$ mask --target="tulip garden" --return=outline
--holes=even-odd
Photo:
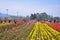
[[[59,23],[55,23],[45,22],[37,22],[35,21],[23,22],[21,20],[20,24],[18,21],[17,24],[6,23],[4,24],[0,24],[0,40],[60,40],[60,24]]]

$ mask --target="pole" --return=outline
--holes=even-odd
[[[17,17],[18,15],[18,10],[17,12]]]

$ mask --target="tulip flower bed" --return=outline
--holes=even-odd
[[[2,26],[5,27],[4,29],[6,30],[2,32],[2,31],[0,32],[0,40],[60,40],[60,32],[59,31],[57,31],[57,29],[55,29],[56,28],[50,25],[55,25],[50,23],[47,23],[47,22],[37,22],[33,20],[25,23],[24,21],[22,25],[21,22],[19,23],[17,22],[17,24],[13,25],[12,24],[8,26]],[[59,26],[60,24],[58,24],[54,26],[60,27],[60,26]],[[1,30],[1,27],[0,30]],[[58,26],[57,25],[58,25]],[[58,29],[59,30],[59,29]]]
[[[51,27],[59,31],[60,31],[60,24],[56,23],[52,24],[51,23]]]
[[[0,27],[12,25],[10,23],[6,23],[4,24],[0,24]]]
[[[34,24],[21,24],[19,25],[14,25],[14,27],[12,26],[7,26],[9,27],[13,27],[8,29],[10,30],[6,30],[2,32],[0,32],[0,40],[25,40],[29,34],[29,33],[32,29]]]
[[[14,27],[16,27],[16,25],[15,24],[7,23],[3,23],[5,24],[0,24],[0,32],[5,32],[3,31],[8,30]]]
[[[58,31],[60,31],[60,24],[59,23],[55,23],[45,22],[43,22],[47,24],[54,29]]]
[[[34,27],[27,38],[27,40],[60,40],[60,32],[54,29],[47,24],[45,23],[36,23],[34,26]]]

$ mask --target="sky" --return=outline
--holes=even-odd
[[[32,13],[40,13],[45,12],[49,15],[55,16],[59,16],[60,18],[60,0],[0,0],[0,12],[1,12],[5,14],[6,13],[7,14],[6,8],[7,10],[8,8],[8,14],[11,15],[17,15],[17,11],[18,12],[18,16],[26,16],[31,14]]]

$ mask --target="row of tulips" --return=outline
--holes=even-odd
[[[10,23],[6,23],[4,24],[0,24],[0,27],[12,25]]]
[[[38,22],[36,23],[35,23],[34,27],[27,38],[27,40],[37,40],[38,38],[38,30],[39,30],[38,26]]]

